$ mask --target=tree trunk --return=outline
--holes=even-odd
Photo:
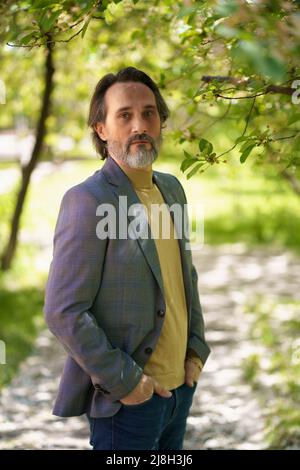
[[[40,157],[46,132],[46,120],[50,113],[51,97],[53,86],[54,67],[53,62],[53,45],[49,42],[46,46],[45,77],[45,85],[41,110],[39,119],[36,130],[36,138],[30,161],[27,166],[23,168],[22,173],[21,186],[18,194],[15,208],[11,223],[11,227],[8,242],[3,252],[1,259],[1,269],[4,271],[10,268],[17,247],[18,235],[20,225],[20,221],[24,204],[32,173]]]
[[[285,169],[285,170],[282,171],[281,175],[289,182],[290,186],[296,195],[300,196],[300,184],[296,176]]]

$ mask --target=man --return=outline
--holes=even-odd
[[[182,221],[176,219],[170,208],[176,203],[183,211],[187,202],[183,188],[175,176],[152,170],[152,164],[157,157],[162,141],[161,130],[170,112],[156,85],[148,75],[133,67],[128,67],[115,74],[108,74],[99,81],[91,101],[88,124],[92,128],[95,147],[105,161],[103,167],[81,183],[68,190],[63,197],[55,230],[53,256],[46,291],[44,311],[49,328],[62,344],[68,353],[53,413],[59,416],[77,416],[85,413],[90,423],[90,442],[94,450],[182,449],[187,419],[200,372],[210,352],[204,336],[204,326],[197,285],[197,273],[193,264],[190,250],[186,248],[189,240],[182,229]],[[162,219],[169,222],[169,237],[163,237],[161,220],[152,208],[162,206]],[[142,208],[137,223],[131,208]]]

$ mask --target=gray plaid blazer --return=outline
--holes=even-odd
[[[155,348],[163,324],[166,307],[162,277],[154,239],[110,237],[101,240],[96,233],[96,226],[99,221],[96,210],[100,204],[109,203],[115,207],[117,217],[119,212],[119,196],[127,196],[127,207],[140,201],[129,179],[110,155],[101,168],[81,183],[69,189],[63,196],[55,229],[53,244],[53,255],[46,287],[44,308],[45,320],[50,330],[64,347],[67,355],[53,411],[54,415],[66,417],[87,413],[93,417],[111,417],[123,406],[119,400],[135,388],[143,373],[143,368]],[[197,285],[198,276],[192,261],[191,251],[184,248],[189,237],[178,238],[180,249],[187,306],[189,331],[187,348],[192,348],[199,356],[204,364],[210,352],[204,336],[204,325]],[[153,170],[153,180],[160,190],[168,207],[177,202],[186,210],[186,196],[180,183],[175,176]],[[126,223],[130,223],[132,219],[127,212]],[[173,221],[175,215],[170,211]]]

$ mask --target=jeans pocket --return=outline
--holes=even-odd
[[[199,382],[195,382],[194,380],[193,385],[192,387],[185,383],[183,385],[185,388],[194,392],[196,390],[198,383]]]

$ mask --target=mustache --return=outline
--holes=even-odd
[[[128,147],[133,143],[144,142],[148,142],[153,145],[154,145],[154,142],[152,138],[151,137],[144,134],[141,134],[139,137],[137,136],[132,137],[128,142]]]

